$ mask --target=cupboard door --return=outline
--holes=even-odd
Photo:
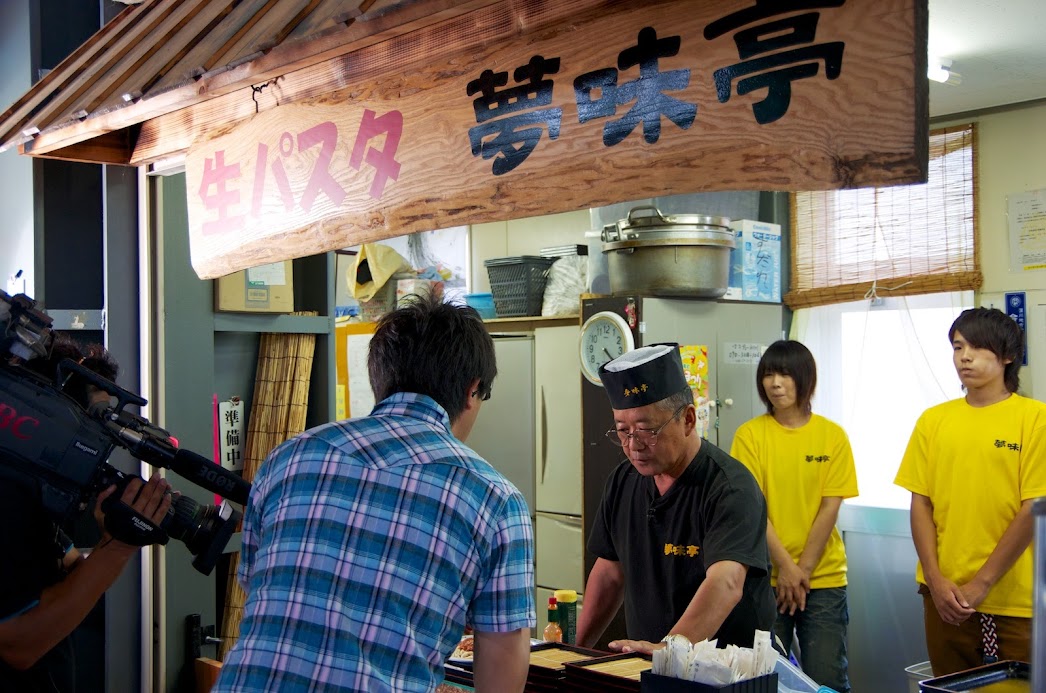
[[[538,511],[578,515],[582,513],[582,490],[581,378],[577,347],[580,331],[578,325],[537,328],[534,333],[535,354],[536,458],[536,499]]]

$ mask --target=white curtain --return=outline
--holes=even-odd
[[[909,508],[911,494],[892,483],[918,415],[931,406],[964,395],[952,362],[952,348],[946,332],[961,311],[975,305],[972,291],[878,299],[867,300],[801,309],[794,314],[791,338],[805,343],[817,361],[818,383],[813,403],[814,411],[840,424],[849,435],[857,468],[860,496],[848,503],[895,508]]]

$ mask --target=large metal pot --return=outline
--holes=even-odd
[[[657,296],[679,296],[716,298],[725,294],[728,286],[731,250],[735,247],[735,236],[730,227],[730,219],[724,217],[695,215],[662,215],[655,205],[632,208],[626,219],[604,226],[601,235],[604,253],[607,257],[611,289],[614,294],[641,293]]]

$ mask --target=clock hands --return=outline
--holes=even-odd
[[[603,347],[604,352],[608,358],[608,360],[613,360],[613,358],[614,358],[606,348],[607,347]]]

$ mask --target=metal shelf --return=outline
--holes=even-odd
[[[232,313],[214,314],[214,331],[219,332],[256,332],[324,334],[333,333],[334,327],[333,317],[327,316],[311,316]]]
[[[529,316],[489,319],[484,321],[488,332],[493,333],[522,332],[532,332],[535,328],[542,327],[574,325],[579,325],[580,321],[578,315],[558,317]]]

